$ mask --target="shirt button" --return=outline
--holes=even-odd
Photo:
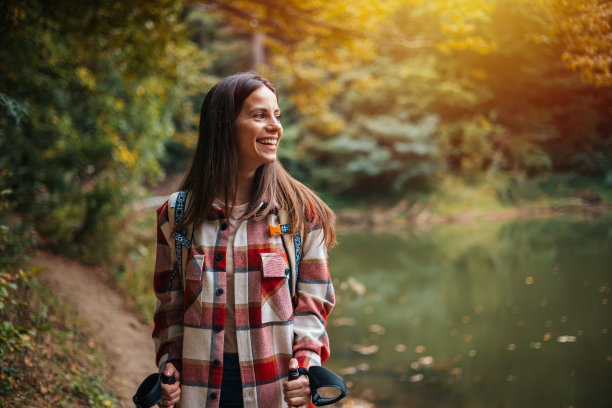
[[[291,273],[291,269],[290,268],[286,268],[288,269],[285,269],[285,273],[287,276]]]
[[[212,363],[215,367],[220,365],[221,363],[221,361],[217,359],[214,359]]]
[[[223,255],[222,253],[218,253],[215,255],[215,259],[218,261],[222,260],[223,259]]]
[[[215,393],[211,393],[210,395],[210,399],[212,400],[216,400],[217,398],[217,394]]]
[[[224,231],[225,230],[227,229],[228,225],[226,223],[222,223],[220,227],[220,229]]]
[[[216,291],[217,296],[221,296],[224,292],[225,291],[221,288],[218,288]]]

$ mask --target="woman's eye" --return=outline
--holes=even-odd
[[[279,122],[281,121],[282,115],[278,114],[279,115],[275,115],[276,120]]]
[[[262,119],[264,118],[264,114],[262,113],[258,113],[253,116],[258,119]]]

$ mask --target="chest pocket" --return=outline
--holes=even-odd
[[[261,260],[262,279],[261,290],[261,316],[262,324],[278,322],[286,322],[292,319],[293,315],[293,306],[287,282],[291,271],[286,258],[283,255],[274,253],[261,253]]]

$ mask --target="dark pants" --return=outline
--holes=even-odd
[[[232,353],[224,353],[221,391],[220,408],[243,408],[242,386],[238,354]]]

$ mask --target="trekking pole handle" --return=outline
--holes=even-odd
[[[293,369],[295,370],[289,370],[289,376],[288,380],[291,381],[297,379],[299,377],[299,373],[298,369]]]
[[[169,376],[169,377],[164,374],[166,373],[162,373],[162,375],[161,382],[164,384],[174,384],[176,381],[174,374],[174,373]]]

